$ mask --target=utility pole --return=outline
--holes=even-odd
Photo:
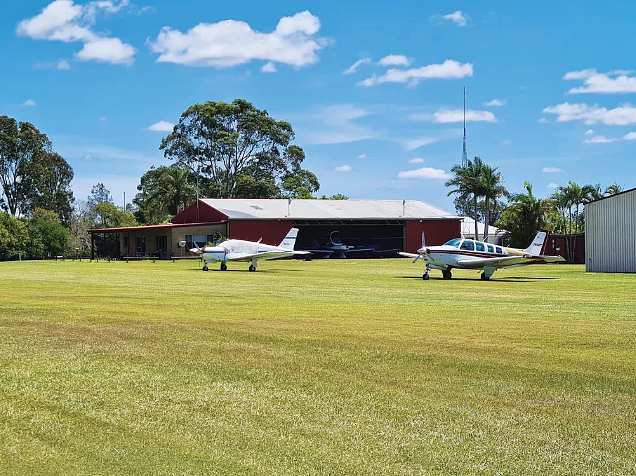
[[[466,89],[464,86],[463,93],[463,140],[462,163],[462,167],[467,167],[467,148],[466,125]]]

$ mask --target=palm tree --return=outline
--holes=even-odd
[[[622,192],[623,191],[623,187],[622,187],[616,183],[610,184],[612,185],[607,186],[604,192],[605,197],[606,196],[610,196],[615,195]]]
[[[481,193],[484,198],[484,236],[483,240],[486,241],[488,237],[488,230],[490,218],[491,205],[496,205],[496,201],[503,196],[509,196],[509,193],[503,185],[503,178],[501,173],[497,172],[498,168],[494,168],[484,163],[483,163],[481,168],[480,179]]]
[[[148,197],[148,202],[156,204],[163,209],[168,211],[173,216],[177,214],[181,211],[195,199],[196,195],[196,189],[190,177],[191,173],[189,169],[172,166],[163,168],[158,178],[155,189],[151,191]]]
[[[566,246],[568,249],[568,261],[572,262],[575,253],[576,241],[572,244],[573,227],[575,233],[580,233],[584,230],[580,212],[580,205],[584,204],[594,199],[595,194],[599,191],[594,186],[590,185],[579,186],[575,181],[569,181],[567,186],[561,187],[558,189],[567,199],[569,221],[566,242]]]
[[[445,186],[450,187],[454,187],[447,195],[457,194],[464,201],[472,200],[473,204],[475,221],[475,239],[478,239],[478,203],[479,197],[483,196],[483,189],[481,181],[481,175],[484,164],[479,157],[475,157],[473,161],[467,160],[466,166],[456,165],[450,169],[455,176],[446,182]]]
[[[551,200],[546,200],[535,197],[532,192],[532,186],[528,182],[524,182],[524,186],[526,193],[510,195],[510,204],[502,211],[502,215],[498,223],[499,227],[507,230],[507,237],[510,241],[510,246],[525,247],[530,242],[538,230],[545,227],[547,215],[553,205]]]

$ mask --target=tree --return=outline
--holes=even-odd
[[[102,203],[109,203],[113,204],[114,202],[109,190],[105,186],[103,183],[98,183],[93,186],[90,194],[88,197],[87,202],[89,207],[92,208]]]
[[[343,194],[338,193],[330,196],[322,195],[320,198],[320,199],[325,200],[347,200],[350,198],[349,197]]]
[[[500,172],[497,172],[498,168],[493,168],[487,164],[483,163],[481,167],[479,180],[480,184],[481,193],[484,199],[484,241],[486,241],[488,237],[488,229],[490,222],[491,208],[497,206],[500,197],[510,195],[503,185],[503,178]]]
[[[72,210],[72,203],[74,199],[70,184],[74,176],[73,170],[64,158],[55,152],[43,151],[30,162],[28,171],[29,183],[25,193],[29,201],[29,210],[40,208],[52,211],[58,215],[63,224],[68,224]]]
[[[282,194],[284,198],[305,199],[310,199],[314,198],[313,194],[318,191],[320,185],[315,174],[307,170],[300,170],[289,174],[282,180]]]
[[[78,200],[75,203],[68,225],[69,232],[68,249],[66,253],[73,256],[78,252],[82,255],[90,249],[91,242],[90,238],[89,229],[93,227],[92,216],[92,211],[86,201]]]
[[[137,207],[136,217],[143,223],[156,224],[164,222],[181,211],[196,199],[196,178],[188,168],[180,167],[174,165],[169,167],[163,166],[157,168],[153,167],[141,177],[140,184],[137,188],[139,192],[132,201]]]
[[[471,201],[474,215],[477,218],[479,214],[479,198],[484,195],[483,188],[483,184],[481,180],[482,170],[484,165],[482,161],[479,157],[475,157],[473,161],[467,160],[466,166],[454,165],[450,170],[455,176],[445,183],[445,187],[454,187],[447,195],[457,194],[461,201],[467,202]],[[475,239],[478,239],[478,220],[475,218]]]
[[[160,149],[164,151],[165,157],[175,161],[181,166],[188,167],[193,173],[199,173],[210,181],[209,190],[219,195],[208,195],[226,198],[239,198],[241,191],[254,192],[253,184],[240,177],[247,175],[255,180],[272,180],[277,183],[289,175],[298,173],[305,155],[301,148],[290,144],[294,137],[293,129],[288,122],[275,120],[264,110],[257,109],[250,103],[242,99],[237,99],[230,103],[212,101],[191,106],[182,114],[172,133],[163,139]],[[272,187],[266,187],[262,192],[271,193]]]
[[[56,256],[63,255],[67,248],[69,233],[67,229],[63,226],[60,219],[56,213],[48,210],[36,208],[27,223],[29,238],[29,243],[27,257],[34,259],[41,259],[50,256]]]
[[[622,192],[623,191],[623,187],[619,185],[616,182],[606,187],[604,194],[606,196],[610,196],[615,195]]]
[[[138,223],[133,213],[122,210],[113,204],[106,202],[102,202],[94,207],[93,211],[95,215],[96,223],[99,227],[104,228],[131,226],[137,226]]]
[[[545,227],[547,220],[547,215],[553,207],[551,200],[545,200],[535,197],[532,192],[532,187],[528,182],[524,182],[524,186],[526,193],[510,195],[510,204],[503,211],[497,225],[500,228],[506,230],[506,238],[509,242],[510,246],[523,248],[531,242],[537,231]]]
[[[28,233],[25,223],[8,213],[0,212],[0,261],[7,260],[16,259],[21,255],[25,256],[27,251]]]
[[[3,205],[13,216],[17,216],[28,211],[30,175],[34,168],[33,162],[36,157],[41,157],[43,153],[51,151],[51,144],[46,135],[41,133],[33,124],[26,122],[18,122],[14,119],[7,116],[0,116],[0,182],[4,195]]]

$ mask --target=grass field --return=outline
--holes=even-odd
[[[491,282],[480,282],[478,272],[455,272],[452,281],[444,281],[437,271],[427,283],[421,279],[422,269],[406,260],[264,262],[257,273],[247,273],[245,264],[230,266],[230,271],[201,273],[196,262],[22,262],[0,263],[0,475],[179,475],[244,474],[279,475],[341,474],[400,475],[636,475],[636,275],[586,274],[579,266],[538,266],[497,272]]]

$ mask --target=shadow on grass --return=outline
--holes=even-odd
[[[492,278],[488,281],[495,282],[524,283],[532,282],[532,280],[541,279],[560,279],[548,277],[544,278],[522,277],[505,277],[503,278]],[[481,281],[480,277],[474,278],[458,277],[454,277],[449,281]],[[421,276],[397,276],[394,278],[401,279],[415,279],[424,281]],[[435,281],[442,281],[445,279],[442,277],[435,277],[431,276],[428,280]]]

